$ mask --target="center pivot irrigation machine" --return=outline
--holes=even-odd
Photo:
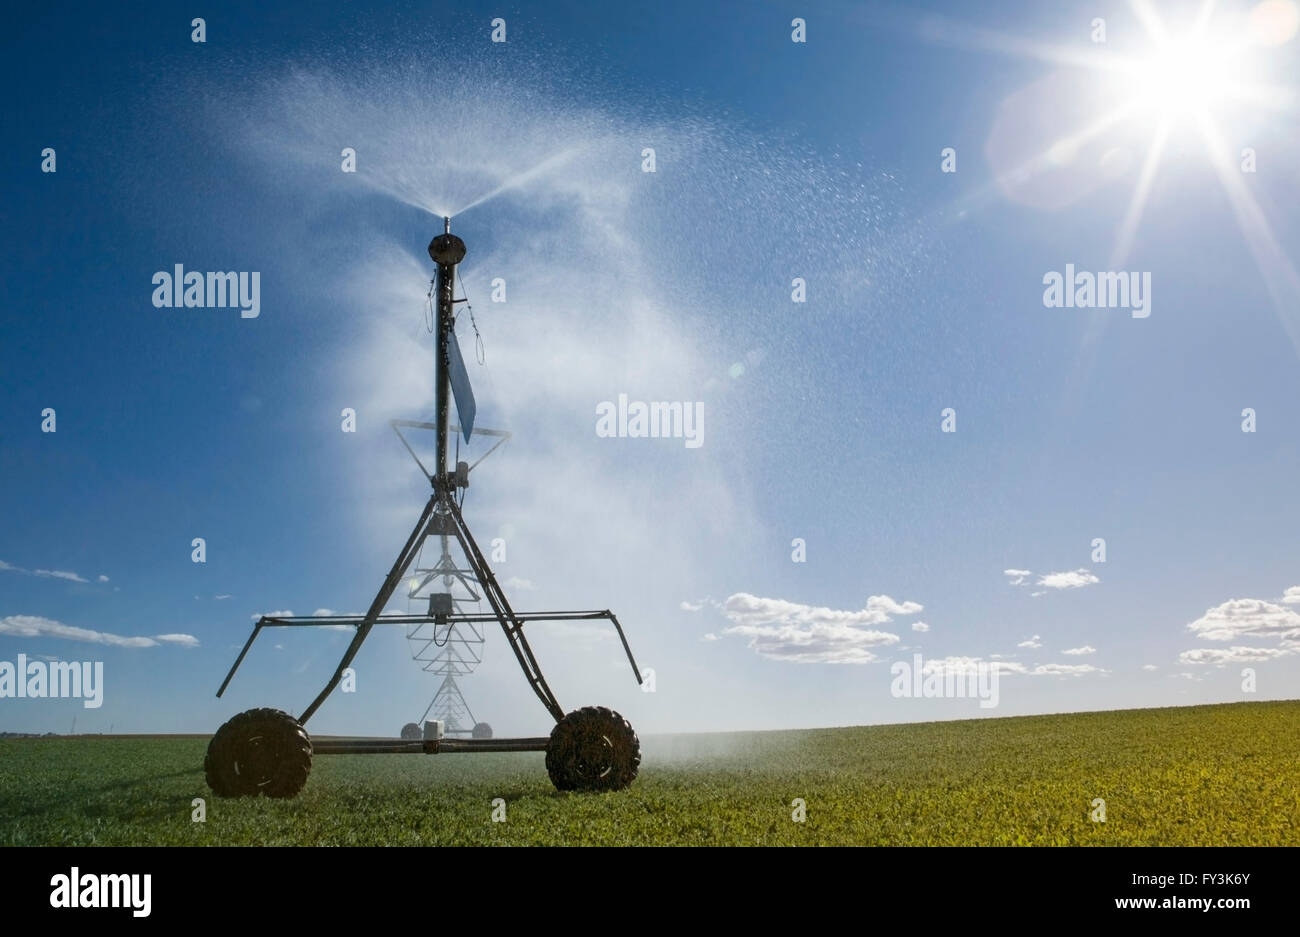
[[[205,760],[206,781],[218,796],[294,797],[308,781],[313,754],[351,754],[545,751],[546,769],[557,790],[606,791],[624,788],[635,779],[640,761],[639,741],[628,720],[606,707],[585,707],[566,714],[543,676],[523,630],[528,622],[607,619],[614,625],[639,684],[642,678],[620,623],[610,610],[515,613],[460,512],[471,468],[465,461],[448,470],[449,404],[454,394],[461,435],[470,443],[476,406],[455,334],[455,305],[466,301],[454,299],[455,271],[467,252],[463,240],[450,233],[450,218],[427,248],[434,263],[438,354],[436,361],[436,423],[391,421],[394,429],[431,484],[432,494],[365,616],[260,617],[216,695],[221,697],[263,627],[352,626],[356,631],[330,681],[298,718],[272,708],[249,709],[222,725],[209,744]],[[440,722],[426,723],[421,738],[329,738],[312,741],[303,726],[336,688],[375,624],[406,625],[414,631],[427,627],[435,644],[444,645],[455,637],[460,624],[481,637],[481,624],[498,622],[528,682],[556,723],[548,738],[445,738]],[[424,584],[453,569],[479,586],[470,593],[487,598],[492,613],[460,613],[450,592],[431,592],[427,614],[382,614],[425,542],[430,537],[440,539],[443,560]],[[436,431],[436,459],[433,473],[425,467],[402,433],[402,428]],[[442,566],[453,538],[464,555],[468,567]],[[499,436],[498,447],[507,434],[481,429],[478,434]]]

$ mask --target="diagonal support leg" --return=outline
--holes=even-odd
[[[564,718],[564,711],[546,682],[523,631],[524,622],[517,618],[496,578],[470,532],[454,499],[447,499],[448,514],[454,519],[456,537],[474,573],[483,587],[484,594],[493,610],[530,685],[557,723]]]
[[[366,614],[330,681],[299,718],[300,723],[305,724],[340,682],[343,674],[356,655],[417,553],[429,521],[442,495],[435,493],[427,503],[420,518]]]

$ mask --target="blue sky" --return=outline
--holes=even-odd
[[[1219,4],[1204,67],[1218,85],[1152,96],[1155,42],[1130,4],[782,4],[499,7],[471,4],[435,18],[426,6],[210,5],[205,44],[191,43],[189,17],[161,3],[131,14],[60,4],[13,14],[0,67],[14,90],[3,128],[4,310],[0,339],[0,660],[45,656],[105,662],[105,703],[0,699],[0,730],[203,732],[255,704],[301,711],[327,678],[347,636],[332,631],[263,637],[223,701],[212,695],[259,612],[364,611],[419,512],[425,489],[386,420],[432,416],[432,348],[421,319],[436,215],[506,190],[452,220],[470,250],[461,274],[485,345],[484,365],[470,362],[481,422],[515,434],[476,474],[464,510],[479,538],[508,544],[499,572],[519,608],[614,608],[657,690],[639,692],[607,631],[539,629],[536,645],[562,705],[611,704],[646,732],[836,725],[1292,697],[1300,662],[1300,506],[1293,495],[1300,449],[1296,258],[1300,254],[1297,38],[1287,38],[1291,5]],[[387,732],[420,715],[435,689],[394,628],[374,635],[357,661],[358,692],[334,697],[311,722],[313,731]],[[463,684],[472,709],[502,732],[545,732],[546,720],[498,634],[490,633],[483,668]],[[1002,660],[1000,705],[891,697],[889,664],[916,654],[954,666]],[[1066,268],[1149,272],[1152,313],[1043,306],[1043,275]],[[619,397],[701,403],[705,443],[596,436],[596,407]],[[154,308],[152,276],[173,269],[259,271],[262,310]],[[1116,251],[1160,125],[1169,129],[1127,251]],[[1131,108],[1071,148],[1056,145],[1093,116]],[[1195,7],[1156,4],[1176,37]],[[1138,63],[1126,72],[1092,67],[1107,55]],[[1208,147],[1194,115],[1205,112],[1221,146]],[[1249,86],[1250,100],[1220,100],[1219,86]],[[494,16],[507,19],[507,43],[489,42]],[[342,408],[358,411],[358,432],[340,432]],[[341,172],[341,148],[357,150],[357,173]],[[207,563],[191,563],[192,538],[206,539]],[[807,20],[807,43],[791,42],[793,17]],[[1256,693],[1242,693],[1242,667],[1257,670]],[[43,148],[56,149],[57,172],[40,172]],[[940,432],[943,409],[956,410],[956,433]],[[41,433],[43,409],[56,410],[57,432]],[[956,172],[941,172],[943,148],[956,149]],[[807,302],[791,302],[793,278],[805,279]],[[1255,150],[1256,172],[1240,172],[1242,149]]]

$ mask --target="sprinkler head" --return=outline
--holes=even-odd
[[[466,253],[466,247],[463,241],[457,236],[450,234],[450,217],[444,217],[444,233],[433,238],[428,247],[428,252],[433,261],[440,266],[454,266],[462,261]]]

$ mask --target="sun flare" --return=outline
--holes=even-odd
[[[1300,107],[1294,44],[1300,36],[1300,0],[1199,0],[1195,2],[1126,0],[1132,17],[1107,37],[1105,19],[1094,20],[1090,44],[1077,33],[1065,42],[1054,44],[946,23],[933,31],[940,41],[1056,66],[1056,70],[1007,97],[985,147],[996,174],[994,183],[967,200],[973,204],[998,191],[1019,202],[1051,210],[1070,204],[1101,186],[1128,179],[1133,189],[1116,227],[1108,267],[1120,271],[1143,245],[1143,216],[1165,173],[1194,174],[1201,185],[1206,167],[1217,180],[1265,283],[1280,324],[1300,357],[1300,272],[1281,245],[1260,199],[1261,185],[1256,181],[1257,147],[1279,128],[1294,126]]]
[[[1158,47],[1148,60],[1137,63],[1134,68],[1140,104],[1143,108],[1154,110],[1163,117],[1182,117],[1210,114],[1236,91],[1233,80],[1232,55],[1225,47],[1204,37],[1195,36],[1169,41]]]

